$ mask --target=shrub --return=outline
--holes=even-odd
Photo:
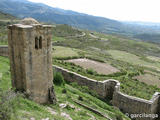
[[[78,100],[83,101],[83,97],[81,95],[80,97],[79,95]]]
[[[0,120],[10,120],[13,116],[14,118],[16,117],[15,112],[16,114],[16,107],[18,104],[18,95],[12,91],[8,91],[6,92],[0,91]]]
[[[116,120],[123,120],[123,116],[119,114],[116,115]]]
[[[62,93],[66,94],[68,92],[66,91],[68,90],[64,89],[63,88]]]
[[[93,75],[98,73],[92,69],[87,69],[87,71],[86,69],[87,73]]]
[[[71,86],[78,89],[82,92],[87,93],[95,97],[98,97],[97,93],[93,90],[91,90],[86,86],[81,86],[76,83],[77,82],[73,82],[69,84],[71,85]]]
[[[62,74],[59,72],[55,72],[54,75],[53,83],[56,85],[62,86],[60,85],[64,86],[65,84],[64,78]]]

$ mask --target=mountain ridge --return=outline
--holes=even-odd
[[[143,23],[129,22],[122,21],[118,21],[102,17],[95,16],[77,12],[70,10],[65,10],[60,8],[56,8],[46,5],[42,3],[37,3],[31,2],[27,0],[1,0],[0,3],[0,11],[11,14],[15,16],[20,18],[31,17],[36,19],[42,22],[46,22],[50,24],[67,24],[74,27],[78,28],[83,29],[100,32],[103,33],[113,34],[126,36],[131,38],[132,39],[140,39],[144,41],[156,42],[160,43],[160,40],[156,37],[160,35],[160,26],[155,26],[155,24],[147,25]],[[148,41],[147,37],[149,33],[150,38]]]
[[[101,17],[98,17],[81,13],[76,12],[69,10],[65,10],[58,8],[54,8],[44,4],[40,3],[34,3],[26,0],[22,1],[18,0],[3,0],[1,1],[0,2],[0,10],[11,14],[21,18],[28,17],[32,17],[38,20],[51,23],[62,24],[66,24],[85,29],[94,30],[101,32],[108,31],[108,32],[115,31],[120,31],[120,29],[118,28],[122,27],[122,23],[117,21]],[[16,3],[16,7],[15,5]]]

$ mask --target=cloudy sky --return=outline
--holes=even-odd
[[[54,7],[63,8],[61,9],[71,10],[83,13],[86,13],[91,15],[100,16],[117,20],[130,21],[139,21],[156,22],[160,22],[160,0],[29,0],[29,1],[41,3],[44,3],[50,6]]]

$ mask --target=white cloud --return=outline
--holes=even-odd
[[[159,4],[160,6],[160,1],[158,0],[28,0],[34,2],[39,2],[44,3],[50,6],[57,7],[64,9],[77,11],[80,12],[98,16],[101,16],[113,19],[120,20],[124,20],[141,21],[145,21],[160,22],[160,9]]]

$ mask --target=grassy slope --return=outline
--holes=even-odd
[[[7,45],[8,44],[7,37],[7,27],[6,26],[12,23],[16,23],[18,20],[19,19],[9,14],[4,13],[0,11],[0,45]]]
[[[124,51],[113,50],[109,50],[108,53],[112,55],[113,58],[119,60],[123,61],[136,65],[148,66],[149,67],[154,68],[160,71],[160,63],[158,62],[152,62],[151,60],[149,61],[148,59],[148,62],[144,60],[138,56],[134,55],[135,54],[128,53]]]
[[[92,116],[96,117],[97,120],[106,120],[106,119],[98,115],[97,115],[90,111],[80,106],[73,102],[73,100],[78,100],[78,97],[81,96],[83,97],[83,101],[81,101],[82,103],[87,105],[100,111],[104,113],[112,118],[114,118],[118,116],[121,116],[127,120],[129,119],[127,118],[125,118],[124,115],[113,107],[98,99],[86,93],[83,93],[77,89],[67,84],[66,83],[65,88],[67,91],[66,95],[62,93],[62,91],[64,88],[65,87],[55,86],[55,90],[57,98],[58,101],[56,105],[41,105],[37,104],[32,101],[22,97],[18,98],[18,103],[16,107],[16,116],[12,116],[12,119],[15,120],[20,120],[25,118],[28,120],[31,118],[35,118],[36,120],[40,120],[43,118],[48,118],[58,120],[65,120],[67,119],[60,115],[64,112],[70,115],[70,117],[74,120],[80,119],[87,120]],[[9,67],[9,62],[8,58],[2,57],[0,57],[0,73],[2,74],[2,78],[0,78],[0,88],[4,91],[9,90],[11,87],[11,83]],[[68,107],[63,109],[59,107],[60,106],[58,105],[62,103],[67,103],[70,105],[74,106],[74,108],[73,108],[69,106]],[[48,107],[50,107],[56,114],[57,115],[52,115],[50,111],[49,113]]]
[[[97,80],[102,80],[110,78],[113,78],[118,80],[122,83],[121,85],[122,89],[121,90],[127,94],[147,99],[150,99],[152,95],[153,95],[155,91],[160,91],[156,86],[151,86],[140,82],[133,79],[131,78],[139,74],[143,74],[144,73],[140,70],[146,70],[150,73],[155,75],[159,77],[160,72],[156,70],[159,69],[159,62],[158,62],[148,59],[148,56],[156,57],[160,57],[160,45],[151,43],[141,42],[133,40],[129,40],[129,39],[122,36],[117,36],[102,34],[94,32],[93,34],[99,38],[93,38],[93,37],[89,35],[91,31],[82,31],[86,33],[86,35],[82,37],[78,37],[77,34],[81,34],[83,33],[79,31],[81,30],[76,30],[71,28],[66,25],[58,25],[58,27],[54,28],[53,40],[53,44],[56,48],[56,46],[60,46],[65,47],[65,49],[61,49],[61,52],[57,54],[56,58],[66,59],[71,58],[76,58],[78,53],[78,57],[88,57],[92,59],[97,59],[95,60],[106,62],[112,65],[122,71],[123,74],[108,76],[92,76],[85,73],[82,73],[82,74]],[[63,65],[64,64],[58,64],[72,69],[69,69],[77,72],[78,70],[75,66],[75,70],[70,66]],[[136,65],[138,64],[143,64],[144,66],[145,67],[140,67]],[[69,50],[66,55],[65,50]],[[126,58],[122,58],[122,56],[124,57]],[[64,31],[62,32],[59,31]],[[124,73],[125,70],[125,75]]]
[[[9,14],[5,13],[4,13],[0,11],[0,20],[4,20],[17,19],[17,18]]]
[[[55,46],[53,52],[53,57],[55,58],[59,58],[72,57],[78,57],[78,52],[77,54],[76,49],[65,47],[59,46]]]
[[[54,46],[62,46],[74,48],[78,49],[82,52],[76,52],[78,53],[80,57],[87,57],[108,63],[109,63],[120,70],[121,70],[121,73],[117,75],[117,74],[106,76],[92,75],[86,74],[85,70],[83,70],[78,66],[73,65],[64,63],[60,61],[54,61],[54,64],[56,64],[65,68],[79,73],[80,74],[87,76],[91,78],[99,80],[103,80],[111,78],[119,80],[121,83],[121,91],[122,91],[127,94],[147,99],[151,98],[155,91],[160,91],[156,86],[151,86],[133,79],[132,78],[137,75],[142,74],[144,74],[144,70],[154,74],[156,75],[160,74],[159,69],[160,69],[159,62],[158,62],[148,59],[148,56],[156,57],[160,57],[159,55],[160,49],[160,45],[151,43],[143,42],[139,41],[131,40],[122,36],[115,36],[106,34],[102,34],[94,32],[93,31],[94,36],[97,36],[97,38],[94,37],[94,38],[90,35],[90,31],[83,31],[87,34],[86,35],[82,37],[68,37],[67,34],[64,36],[58,36],[60,40],[57,40],[55,35],[52,40],[55,41]],[[57,26],[54,31],[54,33],[56,33],[56,29],[61,29]],[[68,59],[67,55],[63,58]],[[142,65],[143,67],[140,66]]]

